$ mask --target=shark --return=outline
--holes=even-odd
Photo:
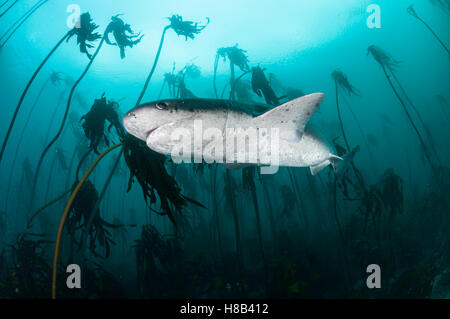
[[[139,105],[128,112],[123,116],[122,121],[125,129],[128,133],[145,142],[150,149],[165,155],[174,155],[174,150],[188,150],[188,156],[201,157],[206,161],[215,161],[223,164],[228,168],[238,168],[250,165],[267,166],[273,165],[285,167],[309,167],[313,176],[330,165],[336,169],[342,158],[333,154],[329,145],[317,134],[306,127],[309,120],[319,107],[324,98],[324,93],[315,93],[300,97],[273,108],[269,109],[250,104],[227,100],[209,99],[184,99],[160,100]],[[217,152],[228,147],[235,137],[228,132],[242,132],[251,136],[248,132],[253,131],[260,137],[266,135],[276,139],[255,142],[251,140],[243,147],[237,148],[231,153]],[[200,128],[203,133],[214,131],[208,138],[204,138],[198,143],[192,147],[192,137]],[[208,153],[204,149],[215,150]],[[262,153],[270,156],[257,156]],[[257,143],[256,157],[254,147]],[[276,157],[276,164],[272,161]],[[276,144],[275,149],[272,144]]]

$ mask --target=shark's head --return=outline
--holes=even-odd
[[[162,125],[187,118],[189,115],[186,111],[180,108],[180,100],[166,100],[162,101],[159,101],[147,103],[139,106],[126,113],[122,120],[124,127],[128,133],[142,140],[146,141],[147,137],[155,130]]]

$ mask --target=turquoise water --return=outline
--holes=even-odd
[[[219,48],[236,46],[246,51],[249,67],[261,66],[281,104],[288,101],[290,88],[306,94],[321,92],[326,97],[308,126],[327,140],[333,152],[338,152],[332,141],[345,148],[342,126],[350,149],[361,146],[345,174],[334,175],[329,168],[312,177],[308,168],[282,168],[273,176],[260,176],[250,168],[228,171],[221,166],[164,163],[147,176],[148,185],[155,187],[155,201],[145,197],[137,179],[130,183],[130,161],[121,159],[98,205],[101,217],[109,223],[120,224],[119,228],[96,225],[111,232],[110,256],[101,240],[79,244],[80,226],[85,224],[97,200],[78,197],[80,210],[71,210],[63,233],[59,259],[58,294],[67,297],[278,297],[283,298],[326,297],[449,297],[449,177],[450,69],[448,49],[450,38],[448,1],[286,1],[128,1],[46,1],[9,37],[11,28],[38,0],[15,3],[0,19],[0,93],[0,137],[3,142],[21,94],[39,64],[72,27],[78,12],[89,12],[101,35],[116,14],[136,32],[144,35],[139,43],[125,49],[126,57],[121,59],[118,47],[104,43],[85,76],[76,87],[63,133],[45,155],[37,177],[36,172],[41,154],[60,127],[72,85],[90,61],[77,47],[76,36],[61,44],[39,72],[25,96],[0,163],[0,244],[4,251],[0,282],[7,285],[0,292],[0,297],[51,297],[49,269],[38,268],[36,259],[14,260],[10,243],[20,250],[19,235],[33,242],[45,238],[42,260],[51,268],[59,222],[75,182],[80,179],[97,156],[92,152],[82,161],[89,145],[80,119],[104,93],[107,99],[119,102],[114,108],[120,118],[134,107],[153,64],[167,19],[175,14],[206,27],[190,40],[169,29],[165,35],[159,59],[142,102],[174,98],[164,82],[164,74],[195,64],[201,73],[185,78],[186,87],[198,98],[215,98],[214,83],[216,53]],[[74,291],[64,287],[65,266],[73,262],[112,285],[89,283]],[[116,150],[104,158],[89,179],[100,196],[120,151]],[[230,94],[230,64],[220,58],[216,70],[217,89],[226,99]],[[335,84],[331,74],[337,68],[344,73],[360,95],[349,95],[339,87],[340,122],[337,110]],[[397,62],[388,78],[367,48],[375,44]],[[382,289],[366,289],[366,266],[379,263],[383,272]],[[247,97],[237,96],[240,102],[263,104],[268,101],[251,91],[251,73],[239,80]],[[28,279],[11,280],[11,274],[21,262],[39,277],[31,290],[26,283]],[[202,204],[203,208],[188,201],[179,207],[171,200],[176,195],[184,195]],[[442,45],[424,24],[406,11],[410,4],[441,40]],[[115,129],[104,129],[111,146],[121,141]],[[165,160],[153,154],[143,158],[143,168]],[[69,192],[40,212],[27,226],[27,222],[36,210],[65,192]],[[147,229],[153,229],[141,248],[133,247]],[[169,192],[169,207],[162,205],[160,195]],[[59,72],[60,81],[49,81],[52,72]],[[93,54],[100,42],[99,38],[88,51]],[[97,148],[101,152],[108,148],[102,140]],[[1,14],[14,1],[9,1],[0,10]],[[169,210],[174,217],[157,214]],[[243,73],[236,65],[236,79]],[[104,271],[96,269],[93,262],[99,263]],[[23,256],[37,256],[28,251]],[[409,120],[401,103],[411,116]]]

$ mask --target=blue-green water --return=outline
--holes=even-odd
[[[140,42],[126,48],[123,60],[118,47],[104,43],[74,93],[63,132],[44,156],[40,156],[61,125],[71,89],[90,61],[77,45],[76,36],[61,43],[36,76],[24,98],[0,161],[0,252],[0,298],[51,297],[51,271],[58,225],[74,186],[97,156],[92,152],[79,164],[90,145],[80,120],[104,93],[108,100],[119,102],[114,107],[120,118],[135,105],[154,62],[164,27],[170,24],[168,18],[175,14],[206,27],[191,40],[168,28],[156,68],[141,102],[184,97],[179,80],[173,93],[164,81],[166,72],[181,76],[185,66],[196,65],[200,73],[184,75],[184,85],[198,98],[215,98],[214,81],[220,98],[230,97],[230,61],[220,58],[214,70],[218,48],[238,46],[248,57],[247,69],[260,65],[281,104],[298,95],[323,92],[325,99],[309,125],[328,141],[346,149],[343,130],[350,150],[360,147],[346,173],[336,178],[330,168],[313,177],[307,168],[282,168],[274,176],[259,176],[253,168],[228,171],[220,165],[173,164],[169,159],[155,155],[146,148],[138,154],[125,151],[103,195],[103,189],[120,151],[115,149],[102,160],[89,178],[91,189],[84,187],[72,205],[63,231],[59,258],[57,295],[67,297],[140,297],[151,298],[190,297],[369,298],[424,297],[448,298],[450,278],[449,128],[450,120],[449,1],[305,1],[128,1],[47,1],[15,30],[21,17],[39,1],[17,1],[0,19],[0,141],[4,142],[14,111],[30,78],[52,48],[71,30],[77,11],[90,13],[100,38],[115,14],[144,36]],[[80,264],[84,275],[96,278],[72,291],[65,287],[65,268],[70,263]],[[239,80],[238,101],[257,104],[268,102],[251,90],[251,71]],[[330,73],[339,68],[359,93],[349,95],[343,87],[338,89],[339,121],[335,83]],[[382,270],[382,289],[366,288],[367,265],[378,264]],[[110,227],[97,218],[87,240],[80,243],[80,236],[96,203],[102,220],[122,227]],[[385,73],[368,47],[382,48],[396,65]],[[111,147],[122,140],[115,129],[104,128]],[[146,198],[136,176],[146,180],[149,191]],[[14,2],[0,1],[0,15]],[[411,3],[422,21],[406,11]],[[43,252],[25,248],[32,244],[44,246]],[[98,38],[88,50],[92,55],[100,43]],[[182,195],[201,203],[205,208],[182,199]],[[41,207],[56,198],[56,202],[32,216]],[[108,148],[103,139],[97,148],[101,152]],[[236,65],[234,80],[244,72]],[[43,161],[36,176],[40,157]],[[135,176],[130,180],[130,166]]]

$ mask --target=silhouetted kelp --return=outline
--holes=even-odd
[[[372,45],[368,47],[367,55],[371,54],[375,60],[379,63],[390,86],[400,103],[407,117],[417,136],[422,147],[423,151],[432,170],[434,175],[439,175],[434,164],[427,146],[421,134],[413,120],[410,114],[404,101],[400,96],[393,83],[389,75],[389,73],[394,76],[396,67],[398,62],[393,59],[383,50],[379,46]]]
[[[45,248],[51,241],[40,239],[44,236],[41,234],[22,233],[18,235],[14,244],[10,245],[11,251],[11,265],[5,269],[6,273],[3,278],[0,278],[0,296],[11,298],[45,298],[48,294],[50,287],[51,269],[47,261],[45,252]]]
[[[230,88],[232,88],[235,81],[235,66],[239,67],[239,68],[243,73],[247,73],[249,70],[249,64],[248,57],[245,50],[239,49],[237,44],[232,47],[223,47],[218,49],[216,54],[214,66],[214,70],[213,85],[216,98],[220,98],[219,97],[216,84],[216,79],[218,63],[221,57],[225,62],[228,58],[230,65],[230,80],[228,84],[224,87],[221,97],[223,97],[225,89],[227,85],[230,85]],[[234,98],[234,95],[231,96]]]
[[[15,33],[33,14],[36,11],[44,4],[49,0],[40,0],[34,5],[24,14],[10,26],[0,38],[0,50],[3,48]],[[0,15],[0,18],[10,9],[17,3],[17,0],[15,0],[15,2],[5,11]]]
[[[80,25],[78,29],[76,26],[65,34],[53,48],[50,52],[44,59],[33,74],[31,78],[28,82],[24,90],[16,107],[12,118],[5,137],[2,146],[0,153],[0,164],[10,135],[16,120],[16,118],[21,107],[25,97],[34,80],[42,68],[53,54],[63,42],[75,33],[79,33],[82,32],[87,33],[92,31],[92,25],[90,17],[88,19],[83,19],[84,24]],[[89,13],[85,13],[84,15],[89,15]],[[39,170],[38,168],[37,174]]]
[[[123,20],[118,17],[121,15],[116,15],[111,18],[111,22],[108,26],[105,32],[105,40],[107,44],[112,45],[117,45],[120,49],[120,55],[123,60],[125,57],[125,48],[130,46],[130,48],[139,43],[144,35],[139,34],[141,33],[135,34],[132,30],[130,24],[125,24]],[[116,42],[114,43],[110,41],[109,34],[112,33]]]
[[[441,45],[446,51],[448,55],[450,55],[450,51],[444,43],[431,27],[418,15],[413,6],[414,5],[412,5],[408,7],[407,12],[412,16],[417,19],[424,24],[427,29],[432,33],[434,37],[438,40]],[[447,2],[447,10],[448,10],[450,6],[450,2]],[[442,5],[442,1],[434,1],[436,2]]]
[[[139,105],[141,102],[146,92],[148,86],[156,68],[162,48],[164,40],[165,34],[167,30],[171,29],[179,35],[185,36],[186,40],[189,38],[194,39],[195,35],[199,34],[209,23],[209,18],[207,24],[203,26],[197,26],[199,25],[190,21],[183,21],[182,17],[178,15],[173,15],[170,19],[169,17],[170,24],[164,27],[161,38],[157,53],[156,54],[153,65],[147,78],[144,84],[144,86],[138,99],[135,105]]]
[[[81,15],[78,22],[76,27],[72,29],[67,37],[66,42],[68,42],[73,36],[77,35],[77,43],[79,46],[81,53],[85,53],[90,60],[92,56],[87,50],[88,48],[92,48],[94,47],[91,43],[96,41],[102,37],[98,32],[94,32],[99,26],[92,22],[92,18],[88,12]]]
[[[4,16],[2,15],[5,15],[9,10],[13,8],[13,7],[18,1],[19,0],[14,0],[4,11],[0,13],[0,18]],[[8,2],[7,0],[6,2],[2,4],[2,7]]]
[[[315,177],[319,190],[314,190],[310,175],[305,171],[311,193],[307,192],[305,176],[296,174],[296,170],[288,169],[281,180],[268,176],[261,177],[264,199],[259,201],[255,167],[241,170],[242,184],[232,171],[225,171],[222,178],[217,179],[217,165],[196,164],[191,167],[168,164],[168,158],[152,151],[143,142],[125,134],[118,134],[122,144],[116,144],[106,151],[122,147],[117,159],[105,167],[110,173],[100,194],[87,178],[102,157],[97,158],[80,181],[53,201],[45,205],[38,213],[68,193],[73,193],[68,204],[67,225],[73,246],[63,257],[70,262],[74,259],[73,245],[81,244],[85,234],[79,231],[96,229],[87,239],[87,245],[97,257],[105,257],[108,249],[101,243],[113,243],[107,239],[124,241],[124,225],[114,218],[115,228],[95,229],[100,217],[99,205],[113,175],[118,175],[122,151],[130,172],[129,191],[135,177],[152,212],[167,215],[176,223],[174,239],[166,239],[157,227],[158,219],[142,227],[141,239],[136,242],[137,284],[139,297],[235,297],[243,291],[245,297],[311,297],[324,296],[353,297],[357,296],[393,298],[400,296],[409,298],[435,295],[434,283],[444,276],[448,262],[448,195],[448,175],[444,175],[444,169],[438,166],[440,188],[433,179],[424,198],[414,196],[410,206],[404,198],[402,179],[392,171],[387,170],[379,180],[365,190],[348,174],[337,173],[327,186],[319,176]],[[87,265],[83,260],[83,289],[72,294],[66,289],[64,280],[59,280],[56,287],[56,269],[61,236],[58,235],[54,261],[53,298],[57,288],[59,297],[119,298],[126,297],[116,279],[99,264]],[[84,125],[85,136],[78,123],[79,115],[71,114],[75,121],[69,119],[75,138],[73,149],[64,149],[72,153],[71,164],[67,165],[65,157],[60,158],[59,146],[51,159],[53,167],[69,167],[66,182],[69,186],[71,166],[86,149],[86,135],[94,147],[105,132],[106,114],[92,108],[86,115]],[[391,279],[384,289],[367,291],[364,280],[343,276],[365,268],[373,259],[383,264],[383,273]],[[208,184],[208,172],[213,213],[210,222],[198,211],[191,214],[177,214],[190,200],[182,195],[182,188],[194,199]],[[6,280],[1,268],[6,262],[5,253],[0,253],[0,297],[26,297],[45,296],[49,282],[35,282],[36,292],[15,292],[16,281]],[[190,71],[186,68],[177,74],[173,71],[165,76],[172,97],[184,98],[190,94],[184,79]],[[238,101],[245,96],[249,98],[249,85],[240,86],[239,77],[230,81],[230,97],[235,93]],[[29,161],[23,174],[21,189],[27,189],[34,178]],[[275,99],[289,98],[286,90],[265,78],[264,69],[259,68],[270,90],[286,95]],[[206,251],[213,232],[217,232],[220,261],[216,260],[217,251]],[[352,149],[336,144],[338,156],[353,157],[358,148]],[[259,266],[261,261],[259,254],[251,254],[257,244],[258,239],[267,269],[264,276]],[[269,219],[268,227],[272,233],[273,241],[265,240],[263,251],[264,227],[264,212]],[[119,198],[112,200],[107,197],[108,208],[125,212]],[[249,213],[248,199],[243,190],[247,190],[252,197],[257,225]],[[334,228],[316,228],[326,224],[333,214],[338,227],[338,238]],[[59,171],[53,169],[48,180],[46,193],[50,193],[53,178]],[[329,208],[330,215],[321,214],[316,198]],[[183,19],[175,18],[174,31],[188,39],[193,39],[175,26]],[[125,192],[124,183],[115,188],[114,197]],[[181,237],[177,230],[186,226],[189,236]],[[221,213],[232,213],[232,220],[228,225]],[[338,85],[345,90],[352,85],[346,80]],[[292,99],[304,94],[298,90],[292,90]],[[256,225],[258,238],[248,231]],[[186,30],[198,27],[191,22],[187,22]],[[359,206],[360,215],[348,211]],[[237,255],[228,251],[235,243]],[[334,196],[329,201],[324,194],[332,192]],[[411,278],[419,279],[411,290]],[[274,99],[266,98],[268,104],[277,104]],[[112,255],[112,267],[119,260]],[[341,189],[345,201],[336,193]],[[393,74],[395,85],[401,85]],[[115,118],[118,131],[122,127]],[[64,278],[63,269],[57,278]],[[257,88],[256,94],[266,95]],[[310,212],[322,215],[314,218]],[[285,227],[278,225],[285,219]],[[292,223],[297,217],[301,223]],[[154,209],[158,203],[162,209]],[[41,277],[49,278],[49,272]],[[63,217],[60,227],[65,226]],[[332,126],[343,126],[342,122]],[[342,239],[342,247],[337,239]]]
[[[201,75],[200,67],[192,63],[188,64],[175,75],[175,63],[171,73],[165,73],[162,87],[160,91],[158,99],[160,98],[164,88],[166,84],[168,85],[169,93],[172,98],[183,99],[191,99],[196,97],[188,88],[187,90],[185,79],[188,78],[197,78]]]
[[[11,188],[12,179],[15,172],[15,166],[17,162],[18,155],[22,145],[23,139],[25,137],[25,133],[30,121],[34,111],[39,102],[43,92],[50,82],[54,85],[59,85],[62,80],[61,76],[62,72],[52,72],[42,86],[38,93],[38,94],[27,115],[27,117],[18,140],[15,146],[15,152],[13,157],[12,166],[9,173],[8,182],[8,187],[6,199],[7,204],[9,200],[9,196]]]
[[[450,111],[449,108],[449,104],[445,97],[439,94],[436,97],[442,112],[444,115],[448,123],[449,122],[450,124],[450,116],[448,112]]]
[[[263,69],[259,67],[253,67],[251,71],[252,75],[251,84],[252,82],[252,89],[260,98],[263,94],[265,100],[267,104],[276,106],[280,104],[279,100],[264,73],[265,69]]]
[[[90,149],[94,151],[98,155],[99,153],[97,148],[102,138],[103,138],[107,147],[109,147],[109,141],[105,133],[105,125],[107,120],[109,123],[108,132],[114,126],[119,137],[122,138],[125,136],[125,132],[120,122],[119,117],[114,108],[114,102],[107,101],[103,93],[101,98],[95,100],[89,112],[81,117],[82,122],[83,120],[82,127],[86,136],[90,142]]]
[[[338,87],[342,88],[349,96],[354,95],[359,95],[357,89],[352,85],[350,83],[347,77],[343,72],[339,70],[334,70],[331,75],[333,79],[335,84],[336,102],[338,116],[342,134],[346,145],[347,151],[350,151],[350,147],[345,132],[340,109]]]
[[[243,188],[251,193],[252,200],[255,213],[256,225],[261,255],[261,258],[263,265],[266,277],[267,277],[266,260],[264,246],[263,241],[262,222],[261,224],[260,209],[256,189],[255,180],[254,182],[257,169],[255,165],[254,167],[247,167],[242,169],[242,180]]]
[[[190,202],[203,207],[200,203],[181,194],[181,190],[177,184],[174,178],[169,175],[165,167],[166,157],[149,149],[145,143],[132,136],[127,134],[123,141],[124,153],[125,160],[130,171],[130,177],[127,191],[130,191],[134,178],[136,178],[142,190],[146,204],[149,200],[150,209],[160,215],[167,215],[174,224],[176,224],[176,219],[169,203],[171,203],[176,211],[180,212],[185,205]],[[162,211],[156,211],[150,206],[157,202],[156,194],[158,196]]]
[[[74,95],[75,90],[78,85],[87,73],[91,66],[101,49],[103,44],[107,39],[109,34],[118,28],[117,16],[112,18],[112,20],[109,25],[108,25],[94,54],[90,59],[88,64],[81,75],[71,88],[67,104],[63,118],[59,128],[55,135],[43,151],[41,155],[36,169],[36,173],[32,189],[34,193],[38,178],[41,166],[44,158],[46,154],[53,144],[57,141],[61,134],[64,128],[69,112],[71,104],[72,99]],[[80,24],[80,29],[85,31],[78,30],[77,33],[83,32],[82,39],[96,38],[96,36],[89,36],[85,35],[91,32],[91,33],[97,28],[92,25],[91,19],[86,18],[82,19],[80,17],[80,22],[85,24]],[[126,24],[120,25],[127,29],[130,29],[130,26]],[[33,195],[31,203],[33,203],[34,195]],[[83,15],[87,15],[90,13],[86,13]]]
[[[78,245],[80,250],[83,245],[83,238],[82,234],[78,240],[76,237],[76,231],[81,228],[87,231],[89,242],[88,246],[91,252],[97,257],[109,258],[110,252],[110,245],[116,245],[112,238],[111,229],[121,227],[121,225],[116,225],[108,223],[101,217],[99,207],[94,211],[99,195],[94,185],[90,181],[86,181],[83,185],[74,200],[67,218],[66,226],[67,232],[73,241]],[[94,216],[91,226],[89,227],[88,222],[92,214]],[[104,250],[104,254],[99,254],[97,245]],[[74,189],[78,181],[76,181],[72,188]]]
[[[135,241],[136,243],[134,246],[136,255],[137,275],[137,283],[140,296],[145,297],[162,298],[161,292],[164,286],[166,287],[171,278],[170,277],[173,273],[173,267],[177,264],[177,260],[181,258],[181,250],[174,240],[165,240],[156,228],[149,224],[142,226],[141,238]],[[161,271],[157,264],[161,265],[166,274]]]

